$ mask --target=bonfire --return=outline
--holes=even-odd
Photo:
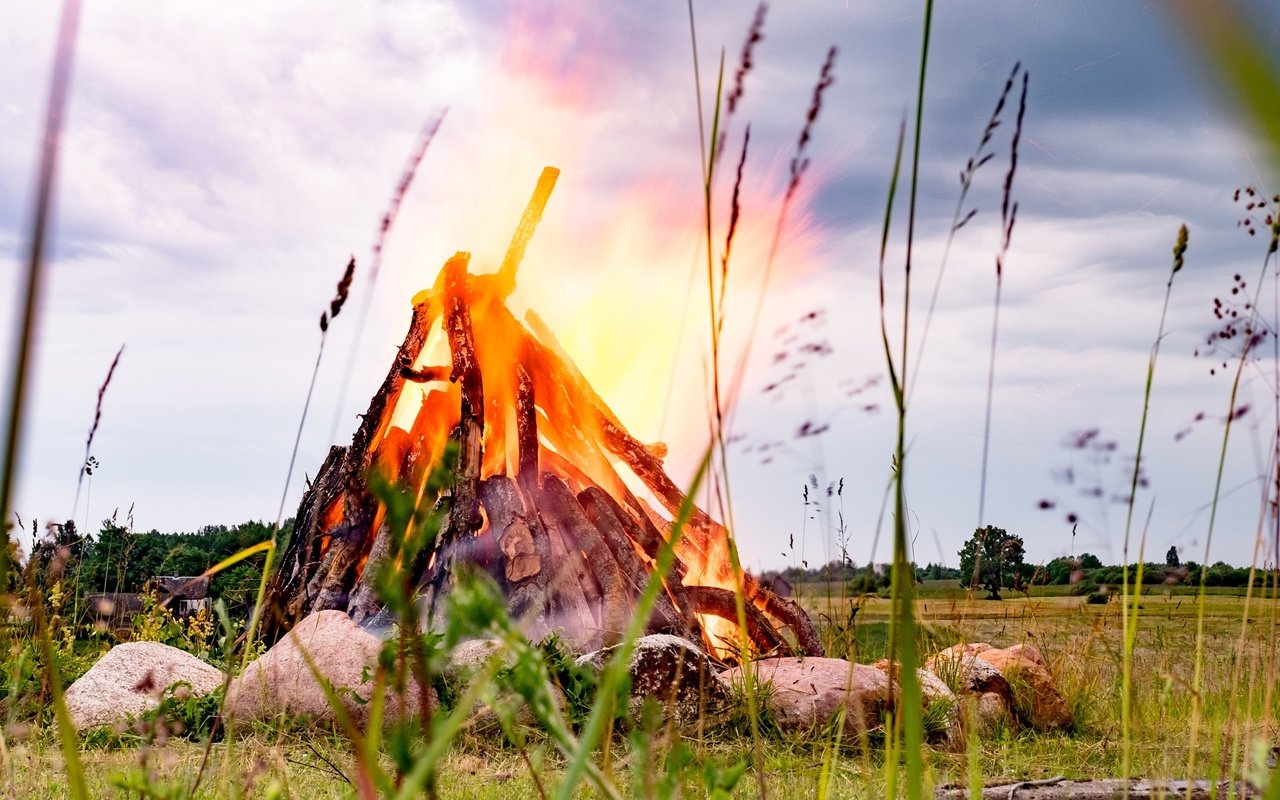
[[[440,511],[443,521],[426,557],[407,565],[430,620],[437,619],[464,563],[489,573],[503,589],[511,613],[532,641],[554,633],[580,653],[618,642],[687,497],[664,469],[667,446],[637,441],[586,380],[544,322],[531,310],[521,322],[507,307],[520,262],[553,189],[559,171],[546,168],[497,273],[470,274],[468,252],[448,258],[431,288],[416,295],[407,334],[348,447],[333,446],[301,501],[294,531],[271,591],[280,629],[317,610],[344,610],[358,623],[375,625],[385,613],[373,584],[380,565],[394,553],[386,509],[368,484],[373,471],[410,490]],[[645,631],[682,636],[729,660],[756,655],[822,654],[812,622],[802,608],[732,568],[730,531],[703,510],[694,505]],[[450,447],[458,459],[449,483],[438,498],[425,497],[431,471]],[[740,638],[735,591],[745,597],[747,653]]]

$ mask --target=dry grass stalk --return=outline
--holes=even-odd
[[[98,391],[93,421],[85,443],[85,456],[80,468],[75,498],[72,511],[72,518],[74,519],[83,482],[86,474],[91,474],[91,447],[101,420],[103,403],[106,391],[112,380],[115,371],[124,349],[122,344],[113,359],[103,382]]]
[[[41,149],[26,271],[23,276],[24,284],[14,371],[9,394],[9,405],[3,465],[0,469],[0,529],[4,535],[0,550],[0,585],[7,585],[10,555],[8,521],[26,394],[26,384],[35,340],[44,276],[44,261],[46,238],[53,209],[53,198],[61,137],[70,91],[70,84],[80,12],[80,0],[65,0],[60,20]],[[77,800],[87,800],[88,794],[73,727],[63,698],[61,680],[51,654],[52,649],[42,619],[42,607],[36,610],[36,626],[54,709],[68,787]]]
[[[747,365],[761,317],[778,250],[790,207],[798,189],[802,178],[809,165],[808,147],[812,139],[813,130],[822,108],[824,95],[834,82],[834,67],[838,49],[833,45],[829,50],[820,71],[797,143],[797,147],[790,162],[788,184],[778,215],[769,249],[759,292],[741,357],[729,391],[730,405],[740,392]]]
[[[350,375],[353,373],[381,265],[385,243],[395,223],[401,206],[417,174],[418,169],[448,112],[447,108],[425,124],[414,149],[411,153],[390,200],[389,204],[380,221],[377,235],[373,246],[368,282],[362,303],[346,368],[343,372],[338,394],[339,402],[334,414],[328,438],[332,440],[336,434],[343,404],[349,388]]]
[[[754,65],[754,49],[763,39],[763,29],[769,5],[762,1],[757,7],[753,20],[742,48],[739,64],[734,74],[734,84],[726,98],[726,112],[717,144],[715,154],[717,162],[726,148],[729,123],[741,102],[745,92],[745,79]]]
[[[818,82],[815,86],[805,122],[798,139],[796,152],[790,163],[790,179],[784,201],[784,209],[791,200],[797,190],[802,176],[809,166],[810,160],[807,154],[807,149],[812,136],[813,127],[821,111],[824,93],[834,82],[833,70],[838,49],[833,45],[829,50],[821,70]],[[779,225],[783,222],[780,218]]]
[[[1018,164],[1018,151],[1025,115],[1030,74],[1023,70],[1019,106],[1011,139],[1009,166],[1004,180],[1001,210],[1001,247],[995,258],[996,282],[993,309],[993,322],[990,349],[980,481],[978,513],[978,528],[984,527],[986,489],[989,457],[990,434],[994,386],[994,375],[1002,291],[1003,266],[1010,245],[1018,208],[1017,202],[1012,200],[1012,191]]]

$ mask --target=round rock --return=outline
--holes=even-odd
[[[844,724],[847,734],[856,736],[880,725],[890,698],[890,685],[885,673],[871,666],[852,663],[842,659],[813,657],[766,658],[750,665],[760,685],[770,686],[766,703],[783,730],[809,730],[828,723],[842,707],[846,710]],[[736,667],[721,674],[722,678],[731,683],[744,681],[743,667]]]
[[[356,724],[361,725],[367,721],[369,700],[373,695],[375,673],[381,640],[357,626],[344,612],[329,610],[314,613],[301,620],[279,641],[244,670],[229,686],[226,703],[226,711],[235,718],[266,720],[280,715],[324,721],[334,721],[335,714],[315,673],[319,673],[333,688]],[[420,696],[412,682],[404,695],[386,697],[384,719],[390,719],[417,710]]]
[[[651,634],[636,640],[629,664],[631,680],[631,711],[636,713],[649,697],[662,704],[664,708],[678,723],[689,723],[701,717],[718,715],[727,707],[731,694],[728,686],[718,679],[716,665],[703,650],[683,638],[666,634]],[[618,645],[595,651],[580,657],[577,662],[581,666],[590,665],[598,671],[604,669],[617,651]]]
[[[194,694],[203,695],[213,691],[223,683],[223,672],[184,651],[158,642],[130,642],[115,646],[66,690],[65,699],[72,723],[77,730],[113,724],[156,708],[166,689],[175,684],[187,683]]]

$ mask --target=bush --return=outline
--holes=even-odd
[[[1088,581],[1082,581],[1073,585],[1068,594],[1075,596],[1090,595],[1098,592],[1100,587],[1096,582]]]
[[[1101,605],[1107,603],[1109,599],[1109,594],[1102,592],[1092,592],[1087,595],[1086,599],[1086,603],[1092,605]]]

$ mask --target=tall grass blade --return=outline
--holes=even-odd
[[[1234,97],[1240,109],[1269,143],[1273,166],[1280,170],[1280,71],[1256,34],[1258,27],[1247,20],[1240,3],[1229,0],[1206,4],[1197,0],[1171,0],[1169,7],[1176,20],[1201,51],[1212,72]]]
[[[3,546],[0,550],[0,586],[7,586],[10,553],[8,532],[12,493],[16,471],[31,359],[36,337],[45,273],[45,254],[52,215],[61,138],[69,96],[80,10],[80,0],[65,0],[60,19],[43,133],[28,254],[23,280],[17,337],[18,345],[9,391],[3,462],[0,468],[0,528],[3,532]],[[88,800],[88,792],[74,728],[67,709],[48,631],[44,623],[43,598],[31,597],[38,638],[51,692],[68,787],[75,800]]]
[[[662,577],[667,575],[674,561],[675,549],[692,515],[694,500],[709,469],[712,450],[710,445],[703,456],[671,528],[670,534],[662,545],[622,640],[601,676],[596,696],[603,699],[595,704],[579,738],[577,749],[572,757],[556,794],[557,800],[571,800],[593,753],[614,713],[612,705],[622,681],[626,675],[636,640],[641,636],[658,595],[662,590]]]
[[[9,387],[3,459],[0,469],[0,529],[3,533],[4,547],[0,548],[0,586],[5,585],[9,568],[9,519],[18,458],[32,352],[35,344],[45,276],[45,254],[52,216],[61,137],[69,96],[81,0],[65,0],[59,25],[41,146],[26,268],[22,275],[21,303],[18,318],[17,338],[18,346]]]
[[[902,342],[900,360],[894,382],[894,392],[898,422],[895,455],[896,476],[894,498],[894,547],[891,592],[894,615],[890,628],[890,685],[893,685],[894,663],[900,669],[901,703],[895,709],[895,729],[901,723],[906,762],[905,790],[908,800],[922,800],[924,789],[924,768],[922,751],[924,745],[922,689],[917,671],[918,659],[914,613],[914,572],[912,568],[907,531],[905,477],[907,408],[905,379],[909,372],[908,366],[911,270],[917,202],[924,102],[934,1],[926,0],[923,25],[913,141],[904,271]],[[896,732],[890,732],[890,738],[896,738]]]
[[[1157,361],[1164,336],[1168,310],[1174,278],[1182,268],[1188,243],[1188,227],[1184,224],[1179,229],[1173,250],[1173,262],[1168,278],[1156,337],[1151,350],[1147,367],[1137,445],[1127,504],[1123,547],[1122,586],[1122,639],[1123,643],[1121,712],[1122,744],[1121,778],[1126,781],[1131,777],[1132,741],[1132,664],[1138,619],[1138,605],[1135,597],[1130,614],[1129,583],[1129,547],[1137,492],[1141,475],[1144,446]],[[1135,589],[1140,591],[1142,577],[1141,572],[1143,561],[1140,557]]]

